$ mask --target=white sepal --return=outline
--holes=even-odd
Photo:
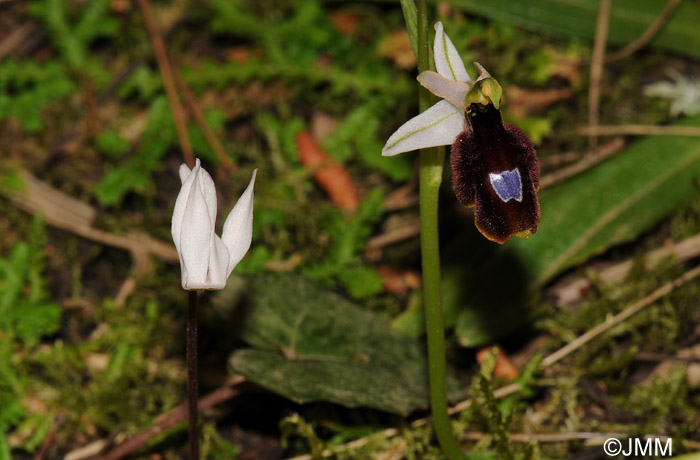
[[[422,148],[446,145],[451,145],[459,134],[465,129],[464,110],[456,107],[446,100],[442,100],[424,112],[411,119],[399,128],[388,140],[382,151],[382,156],[393,156],[397,154]]]
[[[449,79],[465,83],[468,82],[473,82],[466,70],[463,62],[453,43],[444,32],[442,23],[438,21],[435,25],[436,34],[434,44],[434,59],[437,72],[442,76]]]

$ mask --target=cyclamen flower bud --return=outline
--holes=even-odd
[[[188,290],[206,289],[211,290],[223,289],[233,269],[248,251],[252,238],[253,206],[253,190],[257,169],[253,173],[250,183],[226,219],[221,238],[214,233],[217,210],[217,200],[214,182],[209,174],[201,167],[199,158],[191,171],[184,163],[179,170],[182,186],[176,201],[173,216],[171,230],[176,248],[180,259],[183,289]]]

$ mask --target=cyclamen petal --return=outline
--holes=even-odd
[[[257,169],[255,169],[249,184],[230,213],[224,225],[222,235],[222,239],[229,251],[228,268],[228,276],[247,252],[251,244],[252,236],[253,212],[253,192]]]
[[[400,153],[428,147],[432,147],[452,144],[460,133],[465,129],[464,111],[456,107],[446,100],[442,100],[424,112],[411,119],[399,128],[388,140],[382,151],[382,156],[393,156]]]
[[[214,224],[216,213],[216,208],[210,209],[211,200],[209,196],[208,185],[198,160],[195,166],[186,180],[176,202],[176,209],[173,222],[173,235],[177,236],[176,247],[180,256],[183,288],[187,289],[206,288],[212,283],[210,269],[212,254],[212,235],[214,235]]]
[[[442,23],[438,21],[435,25],[436,34],[434,44],[434,59],[437,72],[442,76],[451,80],[462,82],[473,82],[466,70],[463,62],[456,48],[448,36],[444,32]]]

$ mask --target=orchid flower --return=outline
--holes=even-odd
[[[435,25],[434,58],[437,72],[423,71],[417,78],[421,85],[442,99],[430,108],[402,125],[388,140],[382,151],[383,157],[423,148],[452,145],[451,158],[454,190],[459,201],[467,207],[475,207],[475,223],[478,230],[488,239],[503,244],[513,235],[524,238],[536,232],[541,217],[536,193],[539,187],[539,167],[533,143],[521,129],[502,121],[500,110],[501,86],[479,63],[474,63],[481,75],[475,80],[470,77],[453,43],[444,32],[442,24],[438,21]]]
[[[202,167],[198,158],[192,171],[184,164],[180,165],[179,173],[182,185],[174,207],[171,232],[180,259],[183,289],[188,290],[206,289],[211,290],[223,289],[232,271],[249,249],[252,238],[253,206],[253,190],[257,169],[253,173],[250,183],[226,219],[221,238],[214,233],[217,210],[217,201],[214,181]]]

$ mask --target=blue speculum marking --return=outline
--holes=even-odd
[[[517,167],[511,170],[502,171],[497,173],[489,173],[489,178],[492,186],[497,195],[503,202],[507,202],[513,199],[519,202],[523,200],[521,177]]]

